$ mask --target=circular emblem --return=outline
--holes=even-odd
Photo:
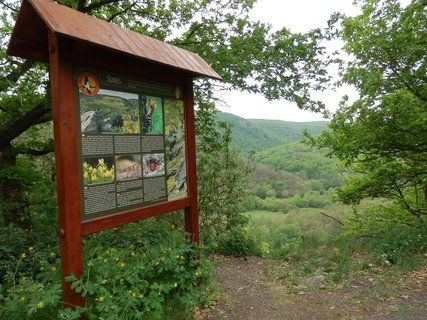
[[[98,79],[93,73],[88,72],[84,72],[79,76],[78,83],[78,84],[80,92],[87,96],[95,96],[98,92],[100,88],[99,80]]]

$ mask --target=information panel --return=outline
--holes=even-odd
[[[74,71],[76,86],[79,133],[79,150],[83,220],[90,219],[163,202],[187,197],[187,185],[184,116],[184,105],[181,88],[143,80],[97,70],[78,67]]]

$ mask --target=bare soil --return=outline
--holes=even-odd
[[[218,300],[209,308],[196,311],[195,320],[215,319],[250,320],[326,320],[343,319],[354,320],[358,319],[375,320],[427,320],[427,267],[419,271],[401,275],[396,279],[388,279],[387,270],[380,270],[367,278],[358,279],[344,285],[336,285],[323,283],[310,287],[301,284],[290,287],[289,282],[282,277],[284,269],[293,267],[284,262],[256,257],[238,258],[218,256],[213,258],[216,264],[215,271],[216,281],[215,285],[218,292]]]

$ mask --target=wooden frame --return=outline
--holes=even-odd
[[[185,214],[185,229],[190,235],[191,241],[199,242],[197,195],[196,158],[194,119],[194,107],[192,81],[191,77],[176,70],[169,70],[163,67],[159,68],[148,63],[138,61],[138,68],[134,68],[136,61],[115,53],[107,51],[103,52],[102,59],[96,58],[89,53],[84,56],[84,60],[76,54],[76,44],[72,40],[61,37],[52,32],[48,32],[49,56],[54,126],[55,150],[57,182],[60,237],[60,246],[62,270],[63,296],[65,306],[84,306],[84,301],[81,295],[71,290],[70,284],[65,281],[65,277],[73,274],[78,278],[83,274],[82,237],[86,235],[168,212],[184,208]],[[166,83],[180,83],[185,90],[184,99],[186,138],[186,153],[188,197],[181,199],[131,210],[86,221],[82,221],[80,185],[77,114],[73,68],[77,65],[87,66],[122,72],[124,74],[143,77]],[[112,61],[117,67],[111,67]],[[151,75],[154,69],[156,76]]]

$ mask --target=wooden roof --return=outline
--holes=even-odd
[[[222,79],[205,61],[196,54],[141,34],[137,33],[58,4],[45,0],[26,0],[22,4],[8,48],[7,54],[37,61],[48,62],[47,30],[49,30],[61,36],[66,37],[98,47],[114,51],[130,56],[183,71],[195,77],[204,76],[216,79]]]

